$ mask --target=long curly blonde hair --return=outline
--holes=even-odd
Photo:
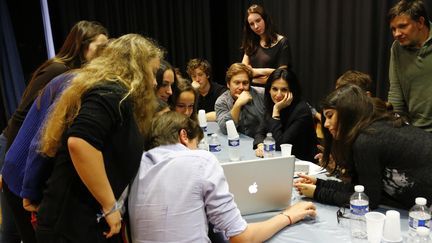
[[[134,105],[134,115],[138,126],[142,135],[147,136],[147,130],[150,126],[152,116],[155,112],[157,100],[155,96],[153,87],[154,77],[153,71],[149,63],[153,60],[163,58],[163,51],[151,40],[143,37],[137,34],[127,34],[109,43],[100,56],[94,59],[87,65],[76,73],[77,74],[59,98],[49,115],[42,131],[39,152],[46,156],[54,157],[61,144],[62,135],[75,119],[80,109],[82,95],[97,85],[108,82],[119,83],[128,89],[128,91],[121,101],[122,102],[127,98],[131,99]]]

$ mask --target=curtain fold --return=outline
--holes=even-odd
[[[16,43],[13,27],[10,18],[7,4],[4,0],[0,0],[0,24],[1,28],[0,35],[0,62],[1,72],[0,86],[2,103],[1,104],[4,112],[1,116],[2,122],[5,122],[15,110],[18,104],[25,86],[24,78],[20,59]]]

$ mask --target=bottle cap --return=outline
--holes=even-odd
[[[212,137],[216,137],[217,138],[218,137],[216,133],[214,133],[210,136]]]
[[[272,133],[267,133],[266,136],[272,136]]]
[[[426,205],[427,201],[427,199],[422,197],[418,197],[415,199],[415,203],[418,205],[422,205],[422,206]]]
[[[364,192],[364,186],[362,185],[356,185],[354,188],[355,192]]]

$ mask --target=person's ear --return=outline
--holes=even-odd
[[[181,129],[179,133],[179,142],[184,145],[187,146],[189,140],[187,135],[187,131],[185,129]]]
[[[422,24],[423,26],[425,23],[425,18],[422,16],[420,16],[418,22]]]

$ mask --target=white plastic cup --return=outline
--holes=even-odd
[[[386,217],[383,213],[377,212],[369,212],[365,214],[367,231],[367,238],[369,243],[380,243],[382,238],[384,222],[386,218]]]
[[[282,156],[290,156],[291,154],[292,148],[292,144],[282,144],[280,145],[281,151]]]
[[[386,212],[386,217],[384,225],[383,235],[382,239],[386,242],[402,242],[401,230],[400,223],[400,213],[397,211],[393,210],[389,210],[387,211]]]
[[[231,139],[239,137],[239,135],[236,128],[233,120],[230,120],[226,121],[227,136],[229,140],[230,139]]]
[[[202,127],[206,127],[207,125],[206,113],[205,110],[202,109],[198,111],[198,117],[199,125]]]

